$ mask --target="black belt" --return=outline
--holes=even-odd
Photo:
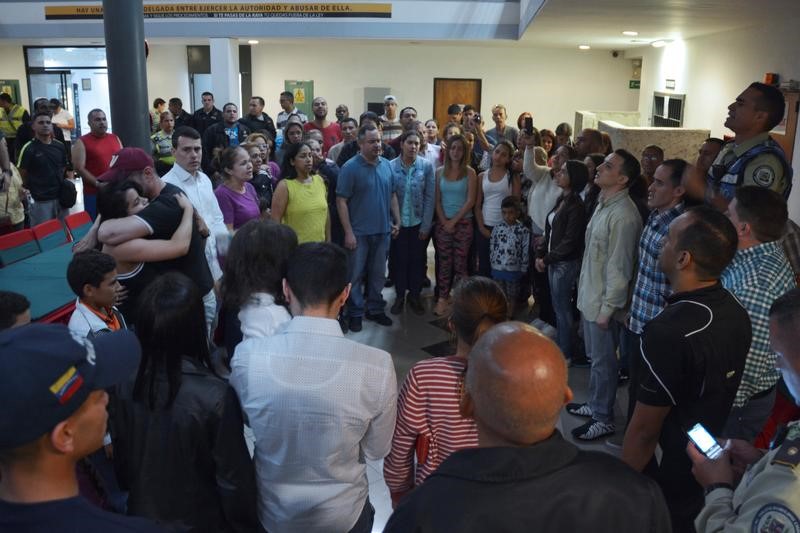
[[[775,389],[775,385],[773,385],[773,386],[754,395],[749,399],[752,400],[756,400],[767,396],[772,393]]]

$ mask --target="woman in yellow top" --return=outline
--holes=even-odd
[[[306,142],[290,145],[286,153],[281,173],[283,179],[279,182],[273,195],[271,214],[272,219],[287,225],[297,233],[298,243],[330,241],[330,224],[325,183],[318,174],[312,174],[313,161],[311,148]]]

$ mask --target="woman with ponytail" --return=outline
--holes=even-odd
[[[453,356],[428,359],[414,365],[402,385],[398,399],[397,419],[390,454],[384,459],[384,478],[389,488],[394,506],[408,492],[421,483],[451,454],[460,449],[478,447],[477,429],[473,420],[462,418],[458,410],[469,351],[482,334],[494,325],[506,320],[507,302],[502,289],[492,279],[476,276],[462,280],[452,294],[453,306],[448,325],[456,339],[456,352]],[[417,454],[416,473],[414,466],[415,449]]]

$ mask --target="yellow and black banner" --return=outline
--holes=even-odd
[[[144,4],[144,19],[155,19],[206,18],[223,19],[301,18],[391,18],[392,8],[391,3],[253,3],[179,4]],[[45,6],[45,20],[103,20],[103,10],[101,5],[64,5],[62,6]]]

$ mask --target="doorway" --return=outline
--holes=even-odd
[[[456,103],[462,106],[469,104],[473,105],[476,109],[480,110],[481,101],[482,79],[475,79],[434,78],[434,95],[433,99],[434,111],[434,116],[439,124],[440,129],[444,128],[448,121],[448,116],[447,109],[451,104]]]
[[[64,108],[75,117],[76,127],[71,134],[76,138],[89,131],[87,115],[88,111],[95,108],[104,110],[108,118],[109,130],[113,129],[108,86],[108,75],[105,51],[104,47],[79,46],[75,47],[37,47],[32,46],[24,48],[30,101],[27,108],[32,109],[33,101],[39,98],[58,98],[62,103]]]

